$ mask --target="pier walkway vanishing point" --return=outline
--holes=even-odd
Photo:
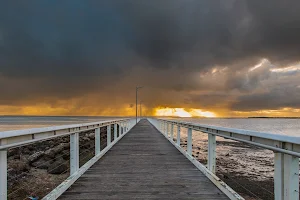
[[[201,124],[154,118],[142,119],[138,124],[134,118],[120,118],[112,120],[70,125],[0,132],[0,200],[13,199],[7,193],[8,181],[7,154],[10,149],[60,137],[69,137],[69,177],[44,197],[43,200],[68,199],[72,200],[87,199],[93,200],[118,199],[182,199],[217,200],[221,199],[242,200],[244,199],[215,175],[216,167],[216,140],[217,136],[274,151],[274,200],[299,200],[299,171],[300,137],[281,135],[221,127],[202,125]],[[193,134],[198,134],[196,130],[208,135],[207,165],[203,165],[194,158],[192,153],[193,139]],[[93,150],[92,157],[80,167],[80,137],[86,134],[93,134],[94,138],[92,142]],[[186,149],[180,146],[182,128],[187,129],[187,143]],[[101,146],[104,138],[107,146]],[[26,200],[29,194],[19,199]]]
[[[59,198],[60,200],[85,199],[144,199],[194,199],[213,200],[229,199],[220,190],[181,153],[160,133],[146,120],[142,120],[132,129],[108,152],[84,174]]]

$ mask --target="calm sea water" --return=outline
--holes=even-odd
[[[184,118],[177,118],[173,120],[188,121],[198,123],[205,125],[211,125],[218,126],[251,130],[278,134],[291,135],[300,137],[300,119],[282,119],[278,118],[268,119],[259,118],[241,119],[217,119],[219,118],[210,119]],[[40,127],[55,126],[59,125],[72,124],[82,123],[93,122],[112,119],[117,117],[35,117],[13,116],[0,116],[0,131],[12,130],[33,128]]]
[[[60,116],[56,117],[43,116],[39,117],[35,116],[31,117],[27,116],[0,116],[0,131],[14,130],[25,129],[41,127],[56,126],[60,125],[75,124],[76,124],[101,121],[105,120],[114,119],[118,117],[68,117],[64,117]]]
[[[250,130],[269,133],[288,135],[299,136],[300,138],[300,119],[273,118],[254,118],[232,119],[224,119],[216,118],[202,119],[190,118],[178,119],[179,118],[173,120],[186,121],[207,125],[217,126],[224,127],[242,129]]]

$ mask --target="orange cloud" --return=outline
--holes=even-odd
[[[203,111],[200,109],[193,109],[175,108],[156,108],[155,111],[155,116],[162,116],[179,117],[206,117],[210,118],[213,117],[217,117],[217,115],[213,112],[207,111]]]

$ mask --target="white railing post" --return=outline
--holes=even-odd
[[[167,121],[166,126],[166,137],[169,137],[169,123]]]
[[[275,153],[275,158],[274,165],[275,163],[274,180],[274,188],[275,200],[299,200],[299,158],[291,155],[280,153]],[[286,144],[285,149],[290,150],[292,150],[292,144]]]
[[[101,150],[101,141],[100,128],[96,128],[95,131],[95,155],[99,154]]]
[[[208,134],[208,168],[211,172],[215,174],[216,166],[216,136],[211,134]]]
[[[171,126],[170,135],[171,140],[173,141],[174,128],[174,124],[172,122]]]
[[[188,132],[187,145],[187,153],[192,156],[192,129],[190,128],[188,128]]]
[[[120,137],[122,133],[121,124],[120,122],[119,124],[119,137]]]
[[[111,144],[111,125],[108,125],[107,128],[107,146]]]
[[[115,122],[114,127],[114,140],[118,139],[117,138],[117,124]]]
[[[180,146],[180,127],[181,126],[177,125],[177,145]]]
[[[159,129],[162,133],[162,125],[161,121],[158,121],[159,125]]]
[[[277,200],[283,200],[284,188],[283,181],[284,177],[283,168],[284,170],[283,163],[284,163],[283,158],[283,154],[281,153],[273,153],[275,154],[274,157],[275,161],[274,159],[274,199]]]
[[[0,150],[0,199],[2,200],[6,200],[7,198],[7,151],[6,149],[4,150]]]
[[[70,135],[70,175],[74,174],[79,168],[79,133],[74,133]]]
[[[122,121],[120,124],[121,134],[125,133],[124,132],[123,127],[124,127],[124,123]]]
[[[167,135],[167,122],[164,122],[164,135]]]

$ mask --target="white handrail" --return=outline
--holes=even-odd
[[[188,122],[173,120],[168,120],[157,118],[160,120],[169,121],[167,122],[178,124],[176,123],[180,123],[182,127],[183,126],[195,126],[203,128],[217,130],[221,131],[230,132],[242,135],[259,137],[267,139],[275,140],[283,142],[288,142],[296,144],[300,144],[300,137],[287,135],[278,134],[272,133],[255,131],[243,129],[230,128],[224,127],[214,126],[201,124],[199,123]]]
[[[128,118],[120,118],[122,119],[117,119],[101,121],[85,123],[77,124],[63,125],[57,126],[53,126],[38,128],[26,129],[18,130],[14,130],[4,131],[0,132],[0,139],[8,138],[11,137],[22,136],[30,134],[42,133],[45,132],[61,130],[71,128],[75,128],[88,126],[99,125],[106,123],[111,123],[118,122],[130,119]]]
[[[49,140],[56,137],[70,136],[70,177],[48,195],[44,199],[56,199],[66,190],[91,166],[98,160],[117,142],[136,124],[134,118],[126,118],[122,119],[118,119],[87,123],[47,127],[45,128],[38,128],[22,130],[8,131],[0,132],[0,200],[7,200],[7,148],[16,147],[44,140]],[[88,131],[93,129],[95,132],[95,156],[79,169],[79,133]],[[112,124],[115,129],[114,136],[114,141],[109,141],[106,148],[100,151],[100,127],[108,126],[107,135],[108,133],[107,139],[111,138],[111,128]],[[116,130],[119,124],[119,135],[118,137]]]
[[[169,120],[161,119],[156,120],[168,123],[178,125],[182,127],[190,128],[194,130],[203,132],[204,133],[211,134],[222,137],[238,141],[247,143],[271,150],[288,154],[295,156],[300,157],[300,137],[280,135],[278,134],[266,133],[254,131],[239,129],[228,128],[213,126],[204,125],[195,123],[186,122]],[[290,145],[292,148],[285,148]]]
[[[54,137],[58,137],[70,135],[74,133],[79,132],[91,130],[101,127],[107,126],[111,124],[118,124],[130,120],[130,118],[126,118],[122,119],[118,119],[102,121],[88,123],[56,126],[47,127],[41,128],[37,128],[20,130],[16,130],[6,131],[0,132],[0,150],[24,145],[31,143],[37,142],[43,140],[53,139]]]
[[[148,120],[163,134],[168,138],[171,143],[183,153],[201,170],[219,187],[219,183],[209,174],[215,173],[216,159],[216,136],[217,136],[242,142],[257,146],[274,151],[274,188],[275,200],[299,200],[299,168],[300,146],[300,137],[282,135],[237,129],[212,126],[186,122],[152,118]],[[192,144],[192,130],[202,132],[208,134],[208,166],[206,167],[194,159],[191,152]],[[180,134],[180,127],[184,127],[188,129],[187,151],[181,148],[180,142],[175,143],[172,138],[168,136],[169,130],[169,125],[176,125],[178,129],[178,133]],[[234,196],[230,196],[231,192],[228,196],[232,199],[238,199]],[[177,136],[177,140],[181,138]]]

